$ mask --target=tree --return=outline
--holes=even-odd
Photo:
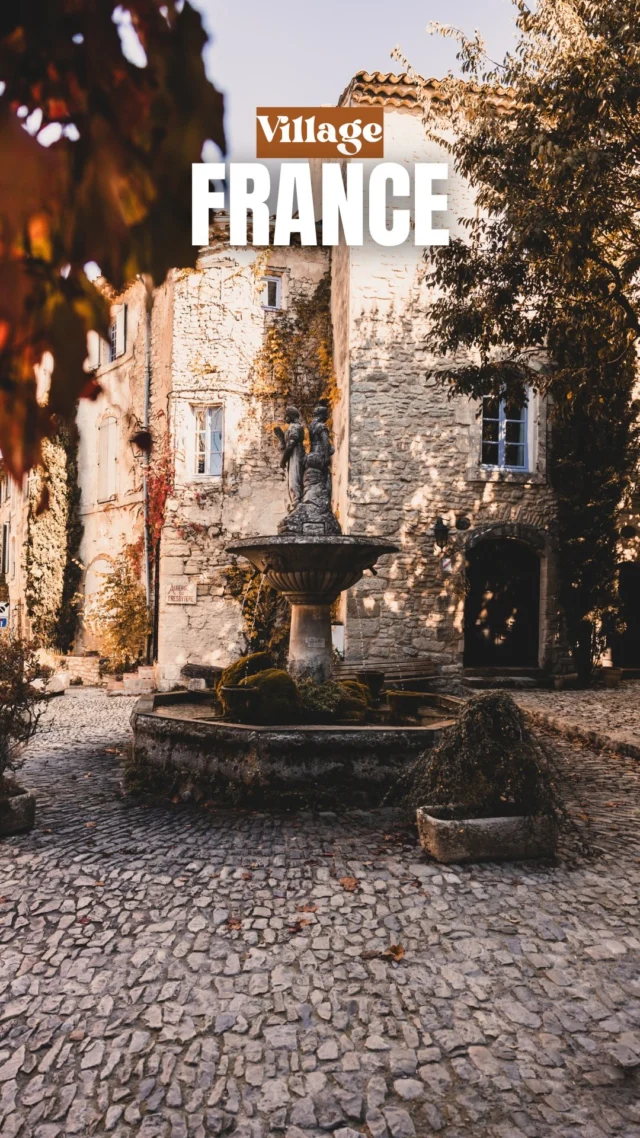
[[[557,539],[561,600],[575,662],[583,680],[588,680],[599,645],[616,613],[617,510],[630,489],[638,459],[637,407],[634,401],[640,314],[640,0],[540,0],[534,11],[522,0],[513,0],[517,12],[518,46],[500,65],[489,61],[478,33],[471,39],[450,28],[432,26],[432,30],[457,38],[463,80],[450,75],[443,85],[446,105],[424,102],[428,133],[450,149],[456,170],[473,185],[478,212],[464,219],[468,239],[432,251],[429,281],[434,290],[433,335],[440,353],[455,364],[446,374],[453,390],[477,397],[488,394],[523,398],[528,386],[541,391],[549,400],[552,429],[551,475],[558,503]]]
[[[78,396],[97,395],[97,385],[84,370],[87,331],[107,335],[110,308],[104,295],[87,278],[83,266],[94,261],[116,291],[139,274],[159,285],[171,266],[193,266],[198,250],[191,245],[191,164],[200,160],[204,142],[211,140],[224,150],[221,96],[206,78],[201,54],[206,38],[199,16],[186,0],[179,10],[174,0],[63,0],[17,0],[0,11],[0,207],[0,450],[7,468],[16,479],[39,460],[41,440],[55,431],[59,418],[71,422]],[[140,67],[126,59],[114,15],[119,8],[128,11],[147,63]],[[47,406],[37,405],[34,367],[48,350],[55,359]]]

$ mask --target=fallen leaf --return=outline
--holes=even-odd
[[[95,821],[90,821],[92,822],[88,822],[85,824],[86,828],[95,828],[97,824]]]
[[[242,874],[242,879],[246,881],[252,880],[252,876],[253,876],[251,872],[246,872]]]
[[[386,958],[391,959],[397,962],[401,960],[405,955],[405,951],[403,945],[397,944],[399,945],[390,945],[389,948],[380,954],[381,958]]]
[[[318,908],[317,904],[311,903],[304,903],[296,906],[298,912],[316,912]]]
[[[341,878],[340,877],[339,882],[346,891],[353,892],[358,888],[359,882],[355,877],[348,876]]]
[[[102,880],[97,880],[95,881],[94,882],[94,886],[104,886],[106,881]]]
[[[229,917],[227,921],[227,926],[231,929],[242,929],[242,919],[235,917]]]

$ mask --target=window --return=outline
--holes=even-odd
[[[221,476],[223,465],[223,432],[222,409],[221,405],[211,407],[195,407],[195,474],[203,476]]]
[[[126,350],[126,326],[127,306],[123,304],[116,307],[112,314],[112,318],[109,330],[108,362],[112,362],[120,356],[124,354]]]
[[[10,539],[10,578],[15,580],[16,570],[16,539],[12,536]]]
[[[95,330],[90,330],[87,335],[87,356],[86,363],[89,369],[95,370],[112,362],[126,353],[127,329],[127,307],[124,303],[113,308],[108,340],[103,340]]]
[[[281,309],[281,290],[282,282],[280,276],[268,276],[264,278],[263,307],[267,309]]]
[[[1,562],[1,572],[4,577],[8,576],[9,566],[10,530],[10,523],[4,523],[2,527],[2,539]]]
[[[102,421],[98,431],[98,502],[110,501],[116,497],[117,443],[117,421],[113,416]]]
[[[527,423],[527,403],[521,404],[517,402],[489,397],[483,399],[482,420],[482,466],[508,470],[528,470]]]

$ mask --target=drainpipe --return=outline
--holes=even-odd
[[[150,551],[149,512],[148,472],[150,458],[150,453],[147,448],[144,453],[143,468],[143,504],[144,580],[147,611],[150,620],[151,617],[151,574]],[[143,428],[146,432],[149,428],[150,393],[151,381],[150,347],[152,299],[141,276],[140,279],[145,288],[146,310],[145,341],[145,371],[143,417]],[[152,637],[150,633],[147,638],[147,664],[151,663]]]

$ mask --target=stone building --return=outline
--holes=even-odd
[[[239,536],[274,533],[287,507],[272,430],[285,408],[277,393],[260,390],[255,360],[274,314],[289,309],[297,297],[311,295],[330,273],[336,395],[332,414],[335,436],[334,505],[345,533],[374,533],[398,542],[401,552],[380,562],[377,573],[342,597],[336,638],[352,661],[430,658],[448,680],[481,668],[562,669],[568,662],[556,596],[556,565],[553,540],[554,502],[547,476],[547,408],[533,392],[525,406],[449,397],[446,387],[430,374],[437,360],[430,348],[428,269],[422,250],[409,243],[387,249],[367,241],[360,247],[232,249],[219,225],[193,271],[174,271],[157,294],[149,317],[141,281],[113,300],[111,341],[89,353],[104,391],[96,402],[79,407],[79,475],[82,494],[82,594],[91,597],[120,549],[143,542],[145,513],[144,457],[130,440],[147,423],[158,440],[168,433],[174,469],[153,575],[146,584],[155,591],[156,625],[152,642],[160,686],[177,683],[185,663],[226,664],[244,649],[241,604],[227,588],[228,544]],[[341,105],[377,104],[385,109],[385,158],[398,162],[447,161],[447,155],[425,139],[415,85],[405,76],[359,73],[341,96]],[[435,222],[457,233],[459,216],[473,206],[468,187],[450,180],[448,213]],[[637,519],[629,518],[621,553],[635,596],[638,570]],[[7,575],[10,587],[21,534],[17,518],[7,542]],[[626,665],[640,667],[640,633],[628,637]],[[86,629],[78,639],[77,652],[97,647]],[[0,506],[0,521],[13,512],[6,502]],[[438,83],[430,82],[431,97],[439,98]],[[14,595],[20,604],[20,581],[15,577]]]

